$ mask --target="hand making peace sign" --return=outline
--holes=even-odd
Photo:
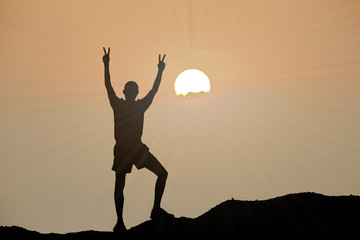
[[[164,54],[162,60],[161,58],[161,54],[159,54],[159,58],[158,69],[161,71],[163,71],[165,67],[165,62],[164,61],[166,54]]]
[[[109,53],[110,55],[110,46],[108,49],[108,53],[106,53],[106,50],[104,46],[103,48],[105,55],[103,57],[103,62],[106,64],[108,64],[110,60]]]

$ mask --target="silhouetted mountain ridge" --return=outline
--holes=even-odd
[[[327,196],[320,194],[307,192],[309,193],[303,193],[291,194],[266,200],[246,201],[232,199],[223,202],[196,218],[188,218],[184,217],[176,218],[170,218],[156,221],[150,220],[142,223],[128,230],[126,236],[166,235],[224,235],[247,236],[276,236],[317,235],[324,236],[337,235],[341,236],[346,235],[360,234],[360,197],[351,195],[349,196]],[[1,236],[7,236],[12,239],[20,235],[27,239],[31,238],[74,239],[114,239],[120,237],[110,232],[104,232],[88,231],[76,233],[60,234],[42,234],[17,227],[0,227]]]

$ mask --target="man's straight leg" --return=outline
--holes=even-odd
[[[114,228],[114,232],[118,232],[125,231],[126,229],[123,220],[123,212],[124,198],[123,189],[124,191],[126,173],[124,172],[116,172],[115,185],[114,195],[115,205],[117,217],[117,222]]]

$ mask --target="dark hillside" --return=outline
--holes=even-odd
[[[331,236],[360,235],[360,196],[329,196],[313,193],[297,193],[266,200],[254,201],[228,200],[216,206],[200,216],[194,219],[185,217],[164,219],[159,221],[150,220],[128,230],[125,236],[129,237],[155,235],[207,235],[212,236],[216,235],[253,236],[299,236],[303,235],[314,236]],[[0,235],[1,239],[14,239],[18,237],[22,239],[118,239],[124,236],[108,232],[85,231],[81,232],[64,234],[43,234],[18,227],[0,227]]]

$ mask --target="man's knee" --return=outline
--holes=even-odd
[[[158,177],[164,180],[166,180],[168,176],[168,173],[166,169],[164,168],[163,168]]]
[[[125,183],[125,178],[126,174],[124,173],[116,173],[115,185],[115,189],[118,190],[122,191],[124,189]]]

